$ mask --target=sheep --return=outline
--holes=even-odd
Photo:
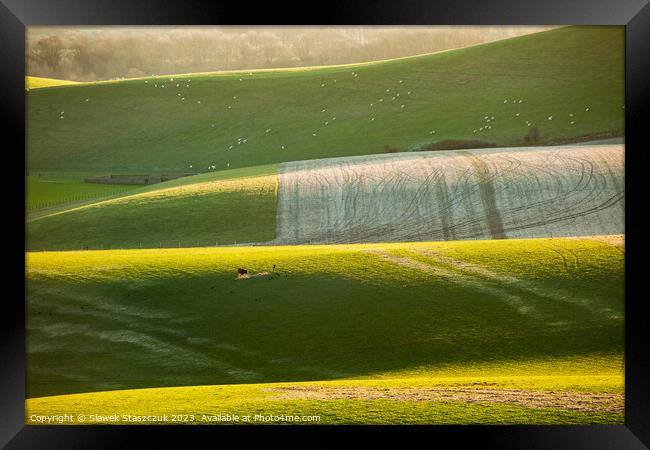
[[[311,134],[315,137],[317,136],[317,133],[315,133]]]
[[[372,116],[371,121],[374,121],[376,119],[373,117]]]
[[[265,132],[268,133],[272,130],[269,128],[270,129],[266,129]]]
[[[551,121],[553,120],[553,116],[552,115],[548,117],[548,120]]]
[[[405,105],[403,104],[399,107],[404,108],[405,108]]]

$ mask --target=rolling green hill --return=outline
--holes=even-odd
[[[100,83],[85,83],[36,89],[27,94],[28,166],[31,171],[39,170],[93,173],[121,172],[154,173],[194,170],[237,168],[295,160],[380,153],[386,145],[406,150],[447,139],[472,139],[504,146],[520,144],[529,130],[537,126],[544,144],[580,137],[621,135],[624,127],[623,63],[624,33],[623,27],[567,27],[482,45],[434,54],[367,64],[307,69],[184,75]]]
[[[34,414],[232,414],[321,415],[323,423],[621,423],[623,419],[623,246],[615,240],[538,239],[530,240],[445,242],[439,243],[64,252],[27,253],[27,421]],[[249,278],[237,279],[237,267],[249,269]]]
[[[566,239],[275,247],[259,247],[27,253],[27,319],[28,397],[131,388],[324,380],[424,378],[430,382],[447,377],[465,377],[479,383],[485,377],[503,377],[501,387],[618,392],[622,389],[623,318],[623,251],[621,246],[590,240]],[[249,269],[250,279],[236,279],[239,266]]]
[[[211,246],[236,243],[268,241],[274,239],[276,230],[277,170],[276,164],[201,174],[140,188],[130,189],[127,193],[81,206],[62,206],[60,211],[46,212],[27,221],[26,250],[60,250],[101,249]],[[109,185],[105,188],[119,189],[117,185]]]

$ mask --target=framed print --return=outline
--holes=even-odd
[[[229,3],[3,1],[0,6],[5,120],[17,143],[5,154],[24,155],[5,165],[24,199],[17,200],[23,213],[8,212],[20,239],[9,239],[23,263],[9,279],[18,289],[5,303],[3,444],[10,448],[115,448],[142,434],[185,443],[188,434],[258,432],[279,437],[286,430],[319,434],[351,428],[381,434],[424,433],[431,438],[503,448],[648,448],[648,361],[640,245],[641,157],[646,138],[649,9],[645,2],[504,2],[489,7],[479,2],[358,3],[323,12],[286,15]]]

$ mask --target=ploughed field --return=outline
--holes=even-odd
[[[30,220],[27,225],[27,249],[32,250],[54,250],[215,246],[249,243],[281,245],[286,244],[418,241],[573,236],[624,233],[624,150],[621,144],[568,147],[541,147],[406,153],[305,161],[209,173],[133,190],[118,197],[64,210]]]
[[[622,145],[471,150],[382,155],[305,161],[283,164],[280,169],[276,243],[335,243],[483,239],[619,234],[624,232],[624,153]]]
[[[27,414],[65,412],[106,413],[127,412],[244,413],[254,411],[321,414],[326,422],[383,422],[544,423],[613,422],[622,421],[623,357],[623,250],[621,238],[468,241],[395,244],[175,249],[27,253]],[[237,267],[247,267],[250,276],[237,278]],[[179,388],[133,391],[127,389],[175,387]]]

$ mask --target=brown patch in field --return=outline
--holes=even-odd
[[[624,234],[615,234],[611,235],[597,235],[589,236],[573,237],[570,239],[574,239],[591,240],[601,242],[616,246],[624,246],[625,236]]]
[[[419,402],[452,402],[486,404],[492,403],[509,404],[533,408],[552,408],[588,412],[603,412],[622,413],[624,409],[624,398],[622,394],[602,394],[577,392],[539,391],[503,389],[441,388],[383,388],[361,387],[339,387],[298,386],[294,387],[269,388],[264,391],[277,393],[274,399],[293,400],[384,400]]]
[[[255,273],[255,274],[246,273],[242,274],[238,274],[237,279],[239,280],[244,279],[248,279],[256,277],[264,276],[269,275],[269,272],[264,271],[264,272]]]
[[[477,79],[477,76],[468,74],[463,74],[457,78],[457,83],[461,84],[465,84],[469,82],[474,81]]]

